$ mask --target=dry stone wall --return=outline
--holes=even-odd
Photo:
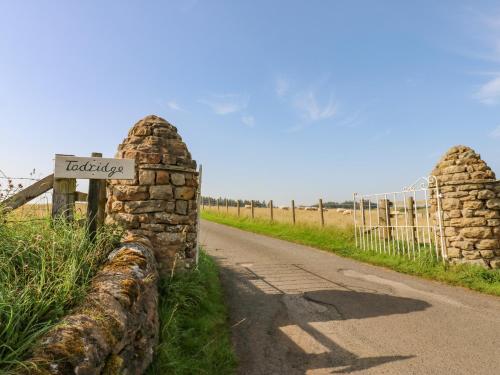
[[[500,181],[497,181],[494,173],[475,151],[465,146],[455,146],[450,149],[439,162],[432,173],[436,178],[440,189],[441,197],[443,232],[448,258],[453,263],[474,263],[490,268],[500,268]],[[437,212],[437,200],[435,196],[431,201],[434,211]]]
[[[32,358],[16,373],[29,375],[59,375],[78,374],[82,375],[115,374],[142,374],[153,359],[153,348],[157,345],[159,327],[158,318],[158,296],[157,288],[158,276],[155,259],[150,245],[147,240],[134,238],[132,243],[125,243],[109,255],[108,261],[93,279],[90,291],[81,306],[72,314],[66,317],[52,330],[45,335],[35,349]],[[34,363],[36,367],[28,365]]]
[[[197,206],[198,174],[196,170],[196,164],[174,126],[158,116],[151,115],[137,122],[131,129],[127,137],[119,147],[116,158],[136,159],[136,176],[134,180],[112,180],[108,186],[107,222],[120,224],[126,228],[129,235],[137,235],[144,236],[152,242],[160,273],[165,274],[173,267],[190,267],[196,259],[197,243]]]

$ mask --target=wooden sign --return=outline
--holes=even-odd
[[[55,162],[55,167],[54,178],[96,179],[135,179],[135,160],[129,159],[119,159],[92,157],[79,157],[63,155],[56,155]]]

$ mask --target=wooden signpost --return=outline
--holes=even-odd
[[[106,179],[119,179],[123,180],[135,178],[135,160],[103,158],[101,153],[92,153],[92,157],[77,157],[70,155],[56,155],[55,159],[52,216],[73,220],[75,200],[83,193],[76,194],[76,179],[89,179],[89,189],[87,199],[87,221],[89,236],[94,240],[99,226],[103,224],[105,216],[106,190]]]

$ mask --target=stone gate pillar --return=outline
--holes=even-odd
[[[471,263],[493,268],[500,268],[500,183],[496,179],[494,173],[475,151],[465,146],[454,146],[444,155],[435,168],[432,173],[437,179],[442,198],[441,202],[442,206],[443,232],[447,250],[448,259],[453,263]],[[435,196],[431,201],[433,213],[437,211]]]
[[[164,274],[174,267],[191,267],[195,261],[197,248],[197,204],[198,174],[196,170],[196,164],[178,133],[176,128],[161,117],[150,115],[137,122],[130,130],[127,138],[119,145],[116,158],[136,159],[136,175],[134,180],[111,180],[108,186],[107,214],[106,223],[118,223],[126,229],[126,237],[142,238],[150,241],[155,253],[160,273]]]

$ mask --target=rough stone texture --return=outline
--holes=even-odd
[[[469,263],[494,268],[500,268],[500,244],[500,181],[497,181],[494,173],[475,151],[465,146],[455,146],[450,149],[439,162],[431,174],[437,179],[441,195],[442,218],[444,229],[443,233],[447,249],[447,254],[450,261],[454,263]],[[433,212],[437,212],[437,200],[434,194],[431,200]]]
[[[131,235],[138,234],[146,236],[152,243],[160,274],[166,274],[174,267],[191,267],[196,258],[197,207],[196,200],[198,188],[198,175],[196,171],[196,164],[174,126],[158,116],[151,115],[137,122],[130,130],[128,136],[119,147],[116,158],[136,159],[136,179],[131,181],[121,180],[111,180],[108,188],[107,223],[120,223]]]
[[[128,237],[135,243],[125,243],[109,255],[107,262],[93,280],[90,291],[81,306],[76,309],[73,314],[66,317],[53,329],[44,336],[36,347],[29,361],[37,364],[37,368],[19,369],[18,374],[44,375],[52,374],[57,375],[80,374],[85,375],[110,374],[142,374],[152,361],[153,349],[157,343],[159,326],[157,284],[158,278],[157,265],[148,239],[139,240]]]

